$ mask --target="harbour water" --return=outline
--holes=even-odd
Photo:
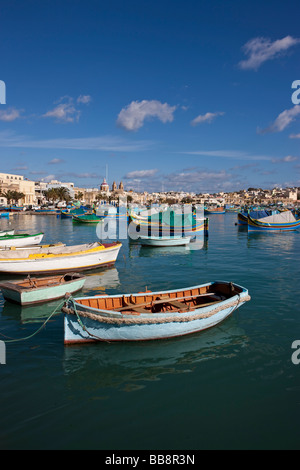
[[[292,343],[300,338],[300,301],[299,292],[300,232],[248,234],[247,229],[237,226],[237,213],[210,216],[209,237],[202,250],[187,250],[183,247],[163,248],[142,247],[125,239],[114,268],[88,273],[86,285],[80,295],[106,293],[112,294],[143,291],[146,287],[153,291],[187,287],[217,280],[232,281],[247,288],[252,299],[220,325],[201,333],[169,340],[138,343],[97,343],[64,347],[63,341],[63,314],[55,315],[38,334],[34,334],[60,301],[39,306],[23,308],[0,299],[0,340],[27,338],[21,341],[6,343],[6,364],[0,364],[0,449],[17,449],[188,450],[217,449],[300,449],[300,366],[292,361]],[[72,221],[51,216],[15,215],[9,220],[0,220],[0,231],[10,227],[29,233],[45,232],[44,242],[63,242],[69,245],[97,241],[96,226],[74,225]],[[10,278],[0,274],[1,281]]]

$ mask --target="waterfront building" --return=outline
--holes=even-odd
[[[68,189],[70,194],[71,198],[74,198],[75,193],[74,188],[74,183],[70,182],[63,182],[56,180],[51,180],[51,181],[47,183],[47,190],[54,188],[57,188],[64,187]]]
[[[97,197],[100,193],[99,189],[97,188],[81,188],[75,187],[74,190],[75,194],[82,194],[82,197],[80,197],[80,202],[83,204],[87,204],[91,205],[96,201]]]
[[[21,175],[10,174],[4,173],[0,173],[0,189],[4,192],[11,191],[15,191],[23,193],[25,197],[19,200],[18,203],[20,205],[31,205],[35,203],[35,182],[28,179]],[[4,199],[3,197],[0,198]]]

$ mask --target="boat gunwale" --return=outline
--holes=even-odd
[[[38,232],[40,233],[32,234],[21,234],[19,233],[11,235],[1,235],[0,241],[5,240],[11,240],[17,239],[34,237],[42,235],[44,235],[44,232]]]
[[[38,261],[52,260],[55,258],[60,258],[58,259],[67,258],[74,256],[78,257],[81,256],[87,256],[95,254],[99,252],[106,252],[111,251],[117,248],[122,246],[121,242],[110,243],[108,244],[103,243],[103,244],[99,242],[99,245],[89,249],[81,251],[66,253],[29,253],[27,257],[23,258],[15,258],[11,257],[5,258],[0,256],[0,263],[6,263],[10,262],[10,263],[22,261],[22,262],[26,261],[29,262]],[[0,254],[6,251],[4,250],[0,250]],[[11,250],[14,252],[16,250]],[[23,248],[26,250],[26,247]]]
[[[285,228],[296,227],[300,226],[300,220],[295,219],[295,221],[294,221],[283,223],[274,222],[274,223],[261,222],[260,219],[255,219],[248,215],[248,225],[250,221],[250,225],[265,228]]]
[[[76,309],[90,311],[100,317],[116,318],[132,320],[132,319],[136,318],[137,314],[133,312],[132,314],[128,313],[124,314],[115,310],[101,309],[93,307],[80,303],[80,300],[85,300],[103,298],[121,298],[123,295],[128,296],[141,297],[147,295],[147,294],[152,296],[175,293],[190,290],[213,286],[215,284],[219,284],[230,285],[230,282],[224,281],[213,281],[213,282],[185,288],[165,291],[149,292],[142,292],[130,294],[101,295],[78,297],[75,299],[72,298],[72,302],[76,305]],[[140,313],[139,316],[144,319],[158,319],[165,318],[169,314],[181,317],[199,314],[199,310],[204,313],[212,309],[214,304],[203,307],[199,306],[192,310],[184,312],[180,311],[180,309],[171,311],[152,313],[153,312],[145,313]],[[234,299],[238,300],[239,298],[242,303],[243,301],[242,295],[247,296],[249,290],[239,285],[231,282],[234,288],[238,288],[242,291],[217,303],[218,305],[222,304],[226,309],[226,304],[231,304]],[[177,300],[175,298],[171,300]]]
[[[41,278],[30,278],[34,282],[44,280],[46,281],[55,278],[53,277],[62,279],[69,274],[77,277],[61,283],[58,281],[51,285],[37,286],[32,285],[27,287],[25,286],[21,286],[20,284],[25,282],[30,279],[24,279],[21,281],[5,281],[0,283],[0,290],[4,289],[20,293],[31,292],[35,292],[47,289],[54,288],[71,284],[80,281],[86,281],[86,276],[82,275],[84,274],[67,272],[66,274],[60,275],[49,276]]]

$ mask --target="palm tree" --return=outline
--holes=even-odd
[[[75,194],[75,199],[78,199],[79,201],[83,198],[84,194],[81,192],[79,192]]]
[[[54,202],[58,200],[61,201],[66,201],[67,203],[72,199],[69,191],[66,187],[62,186],[61,187],[55,188],[50,188],[49,190],[45,191],[45,195],[47,199],[48,200]]]
[[[5,192],[1,190],[0,191],[0,195],[6,198],[7,199],[7,203],[10,204],[12,200],[13,201],[17,204],[19,200],[25,198],[25,194],[24,193],[13,190],[9,190]]]
[[[71,199],[70,193],[67,187],[62,186],[58,188],[56,188],[56,190],[58,198],[60,201],[64,201],[68,203],[72,198]]]
[[[54,202],[54,201],[58,199],[57,192],[56,193],[56,188],[51,188],[46,191],[45,192],[44,194],[47,200],[50,201]]]

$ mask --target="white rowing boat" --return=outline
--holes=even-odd
[[[121,295],[104,295],[88,297],[69,298],[62,309],[65,314],[64,323],[64,340],[65,344],[95,341],[130,341],[164,339],[198,332],[216,325],[225,319],[244,303],[250,300],[247,289],[230,282],[217,281],[210,283],[177,290],[152,292],[146,291],[141,293]]]
[[[1,231],[0,232],[0,237],[8,235],[14,235],[15,233],[16,232],[12,229],[13,230]]]
[[[24,247],[32,245],[36,245],[40,244],[43,238],[44,234],[42,233],[38,233],[36,234],[17,234],[9,235],[7,234],[0,237],[0,247]]]
[[[190,243],[191,237],[189,236],[185,237],[173,236],[175,237],[169,236],[171,237],[163,236],[162,237],[156,236],[140,236],[139,238],[142,245],[157,247],[175,246],[179,246],[186,245]]]
[[[21,250],[0,250],[0,272],[19,274],[36,274],[40,273],[45,274],[60,273],[64,273],[72,271],[80,271],[113,265],[115,262],[122,244],[118,242],[110,243],[102,243],[96,242],[94,243],[70,246],[59,245],[46,247],[37,249],[33,247]]]

